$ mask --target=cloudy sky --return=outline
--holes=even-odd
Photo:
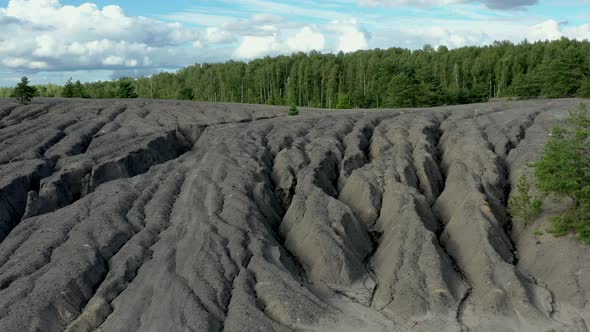
[[[565,37],[590,40],[590,0],[314,0],[127,0],[123,1],[97,0],[93,2],[57,0],[0,0],[0,86],[13,86],[22,75],[28,75],[34,83],[62,83],[69,77],[86,81],[104,80],[124,76],[140,76],[162,71],[171,71],[195,62],[214,62],[232,59],[247,60],[267,55],[288,54],[298,51],[347,52],[363,49],[399,46],[414,49],[427,44],[453,47],[488,44],[495,40],[528,41]]]

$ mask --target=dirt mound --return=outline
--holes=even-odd
[[[286,117],[287,108],[265,106],[134,100],[50,100],[20,106],[8,100],[0,100],[0,331],[118,331],[383,330],[394,331],[417,330],[587,331],[590,323],[590,249],[573,238],[533,234],[533,230],[545,229],[552,214],[558,213],[563,204],[553,202],[530,228],[511,224],[505,208],[513,182],[539,154],[552,126],[565,120],[567,110],[577,106],[578,100],[507,102],[415,110],[302,111],[299,117]]]

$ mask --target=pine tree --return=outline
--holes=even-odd
[[[75,95],[75,89],[73,81],[72,83],[72,78],[69,78],[63,88],[62,93],[62,97],[67,98],[73,98]]]
[[[21,82],[17,84],[16,88],[14,89],[13,96],[22,104],[28,104],[32,99],[35,95],[36,91],[35,87],[29,86],[29,82],[28,77],[24,76],[21,78]]]
[[[123,78],[119,80],[118,85],[116,97],[119,98],[136,98],[138,97],[135,91],[135,89],[130,79]]]
[[[87,98],[89,97],[84,86],[84,84],[83,86],[79,80],[75,82],[75,83],[73,86],[73,97],[78,98]]]
[[[526,226],[537,216],[540,211],[541,205],[541,201],[531,195],[531,185],[526,174],[519,177],[516,188],[517,190],[516,194],[511,197],[508,202],[509,212],[512,216],[514,218],[520,219]]]

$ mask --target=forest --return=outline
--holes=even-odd
[[[434,47],[427,45],[419,50],[396,48],[367,50],[350,53],[324,54],[313,52],[262,58],[248,62],[230,61],[223,63],[190,65],[174,73],[162,73],[146,77],[87,83],[73,83],[75,93],[56,85],[37,86],[38,96],[102,98],[131,97],[165,99],[185,99],[216,102],[230,102],[336,108],[412,107],[458,104],[486,101],[492,98],[527,98],[590,97],[590,42],[564,39],[531,43],[526,41],[516,44],[504,41],[481,47],[466,47],[449,50],[446,46]],[[0,97],[10,95],[11,89],[0,89]],[[130,85],[135,89],[130,94],[120,94]]]

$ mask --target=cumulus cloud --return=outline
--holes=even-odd
[[[385,27],[373,34],[371,47],[377,47],[386,48],[392,45],[414,49],[420,48],[425,44],[436,46],[444,45],[453,48],[474,45],[488,45],[496,41],[508,40],[515,43],[522,42],[525,38],[530,41],[549,40],[554,40],[564,37],[581,40],[590,38],[590,25],[570,26],[566,23],[553,20],[548,20],[540,22],[513,20],[491,20],[478,22],[457,20],[450,20],[446,21],[438,21],[434,24],[429,24],[425,21],[417,21],[412,25],[401,22],[394,26]]]
[[[566,27],[563,29],[568,36],[581,40],[587,39],[590,40],[590,24],[585,24],[580,26],[574,27]]]
[[[288,39],[287,44],[290,50],[295,50],[299,51],[308,52],[314,50],[323,50],[325,46],[325,38],[323,34],[319,31],[315,30],[308,26],[306,26],[300,30],[292,37]]]
[[[258,57],[262,55],[272,54],[280,50],[280,46],[277,39],[276,35],[270,36],[244,36],[239,46],[236,50],[234,54],[235,57],[246,59],[250,59]]]
[[[325,38],[323,34],[310,26],[306,26],[294,32],[290,30],[283,30],[273,26],[273,28],[263,28],[271,33],[265,36],[251,35],[242,37],[238,47],[233,54],[235,58],[244,59],[251,59],[267,55],[272,55],[296,52],[300,51],[307,52],[314,50],[321,51],[325,50]]]
[[[416,6],[420,7],[433,6],[442,6],[465,3],[478,2],[485,4],[488,8],[493,9],[507,10],[508,9],[520,9],[537,4],[539,0],[358,0],[358,3],[363,6],[369,6],[373,7],[378,6]]]
[[[112,5],[101,8],[92,3],[85,3],[79,6],[70,6],[62,5],[59,0],[9,0],[6,8],[0,8],[0,56],[2,66],[16,69],[39,70],[65,70],[127,68],[161,66],[168,64],[167,56],[181,54],[183,46],[194,47],[199,46],[199,36],[196,30],[187,28],[177,23],[169,23],[143,17],[132,17],[125,14],[121,7]]]
[[[355,18],[350,20],[340,21],[334,21],[327,27],[338,34],[338,43],[336,47],[336,51],[351,52],[368,48],[368,43],[369,35]]]
[[[333,21],[323,25],[309,25],[301,26],[291,23],[272,25],[264,25],[250,29],[253,33],[241,37],[239,45],[233,54],[234,57],[241,59],[250,59],[267,55],[287,54],[295,52],[309,52],[313,50],[328,52],[350,52],[369,48],[369,35],[357,20],[352,20]]]
[[[218,27],[208,27],[205,31],[204,39],[208,42],[213,44],[226,43],[234,42],[236,40],[235,35],[229,31]]]

